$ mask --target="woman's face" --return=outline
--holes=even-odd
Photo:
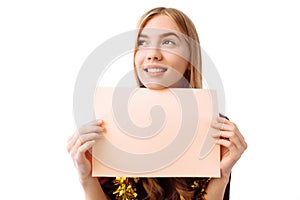
[[[168,87],[184,87],[187,81],[183,76],[185,72],[189,67],[189,54],[190,56],[188,45],[186,41],[176,25],[170,18],[164,15],[157,15],[147,22],[145,26],[138,37],[138,48],[135,55],[135,64],[137,73],[140,80],[145,87],[152,89],[160,89]]]

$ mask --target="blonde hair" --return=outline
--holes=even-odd
[[[165,15],[172,19],[178,27],[181,33],[187,36],[189,41],[193,42],[188,42],[190,51],[190,61],[189,59],[190,66],[187,70],[184,75],[189,82],[190,88],[202,88],[202,72],[201,53],[200,44],[197,32],[195,27],[193,23],[189,18],[189,17],[182,12],[176,9],[172,8],[159,7],[150,10],[143,15],[140,19],[138,23],[137,27],[140,33],[145,26],[147,22],[155,16],[160,15]],[[188,178],[171,178],[165,179],[168,184],[163,186],[158,179],[154,178],[147,178],[143,180],[143,186],[151,200],[168,199],[192,199],[195,193],[190,187],[188,183],[190,179]],[[143,86],[137,75],[136,66],[134,66],[135,74],[136,79],[139,86]],[[134,53],[134,59],[137,49],[137,43]],[[165,189],[168,188],[168,191]]]
[[[193,23],[187,15],[180,11],[174,8],[157,7],[157,8],[152,9],[144,14],[140,19],[138,23],[137,27],[140,33],[145,26],[147,22],[155,16],[159,15],[163,15],[167,16],[172,20],[173,20],[178,27],[181,33],[188,37],[188,43],[190,51],[190,69],[188,69],[184,75],[189,82],[190,88],[202,88],[202,67],[201,54],[200,43],[198,35],[195,27]],[[136,67],[134,63],[135,75],[136,79],[139,86],[143,86],[137,75]],[[137,49],[137,43],[134,53],[134,59]]]

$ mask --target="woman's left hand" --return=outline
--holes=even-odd
[[[218,130],[219,131],[212,135],[217,141],[215,142],[220,145],[221,145],[221,177],[228,178],[229,178],[232,169],[234,165],[240,158],[243,153],[247,148],[247,144],[244,138],[236,125],[232,122],[225,118],[219,117],[217,117],[215,123],[211,124],[213,128]]]

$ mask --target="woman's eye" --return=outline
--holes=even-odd
[[[146,45],[146,41],[144,40],[139,40],[138,42],[138,46],[145,46]]]
[[[167,40],[163,42],[163,45],[175,45],[175,43],[174,42],[170,40]]]

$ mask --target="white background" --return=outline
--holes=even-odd
[[[148,9],[158,6],[175,7],[185,12],[194,22],[198,30],[202,46],[214,62],[222,78],[226,95],[226,115],[237,124],[248,142],[249,147],[243,156],[235,166],[232,175],[231,200],[266,199],[280,199],[299,200],[300,196],[298,179],[300,179],[299,148],[299,92],[300,83],[298,74],[300,65],[299,56],[300,49],[299,8],[296,0],[274,1],[240,1],[236,0],[220,1],[148,1],[142,0],[114,1],[40,1],[12,1],[0,2],[0,99],[1,139],[0,152],[1,156],[0,173],[0,199],[83,199],[83,194],[72,162],[66,151],[66,139],[75,129],[72,110],[74,84],[81,65],[92,51],[104,41],[119,33],[134,29],[140,15]]]

